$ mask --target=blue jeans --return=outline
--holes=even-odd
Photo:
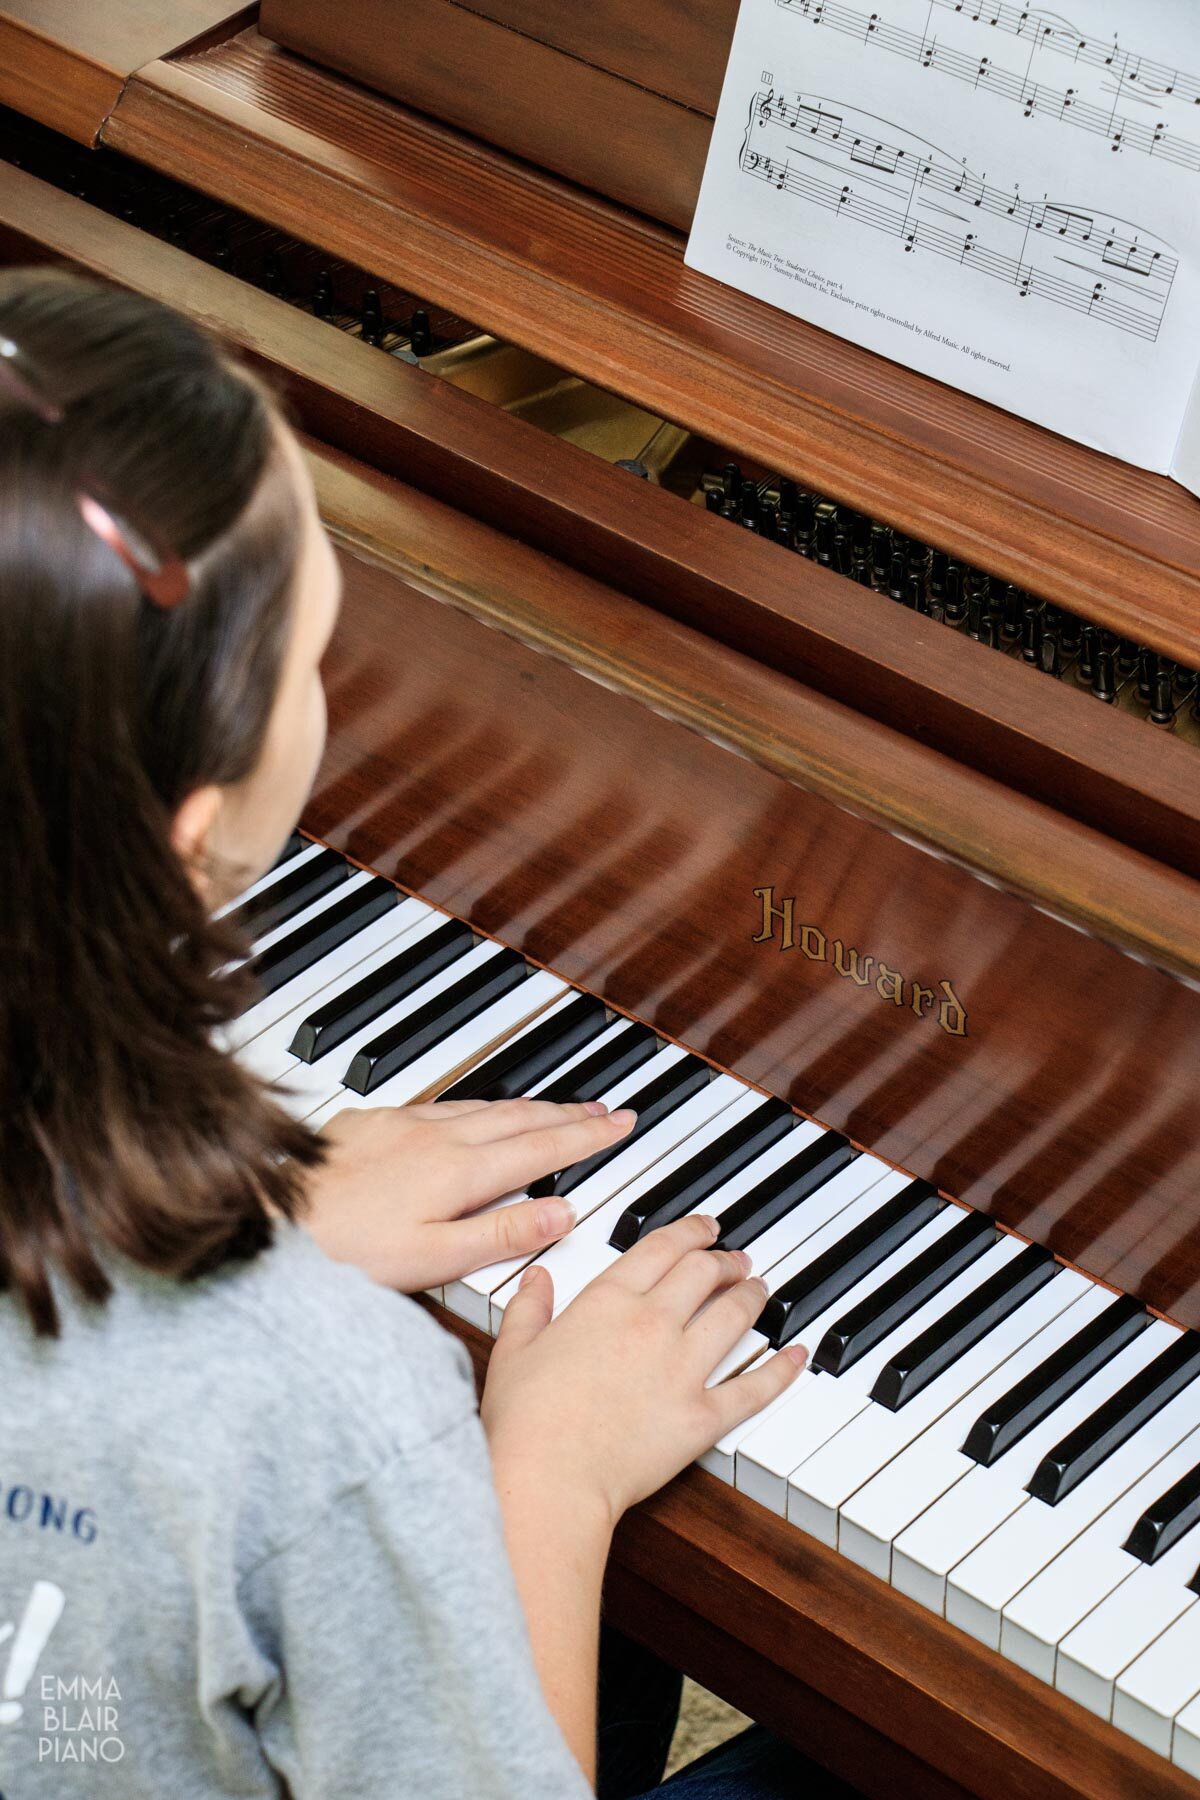
[[[856,1800],[855,1792],[798,1751],[756,1725],[702,1757],[664,1782],[662,1776],[678,1716],[682,1677],[650,1652],[605,1625],[601,1635],[597,1800]]]
[[[854,1792],[795,1749],[758,1726],[753,1726],[683,1769],[640,1799],[661,1796],[661,1800],[852,1800]]]

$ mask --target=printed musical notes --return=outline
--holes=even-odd
[[[940,9],[986,31],[1021,40],[1028,51],[1023,69],[1007,66],[987,49],[975,51],[889,22],[885,15],[826,0],[775,0],[786,14],[861,41],[865,53],[881,50],[1018,104],[1025,118],[1044,117],[1102,137],[1113,152],[1150,155],[1192,172],[1200,172],[1200,143],[1175,133],[1168,119],[1153,120],[1138,111],[1147,102],[1200,106],[1200,77],[1108,43],[1082,36],[1058,16],[1007,4],[977,5],[974,0],[928,0],[929,17]],[[1067,57],[1081,69],[1097,71],[1091,94],[1082,93],[1078,84],[1064,88],[1029,78],[1035,60],[1042,52]]]
[[[1174,472],[1200,493],[1200,205],[1200,0],[762,0],[742,0],[686,258],[688,265],[880,354],[1145,467]]]
[[[896,240],[905,254],[930,253],[1012,289],[1015,298],[1045,301],[1151,343],[1157,339],[1179,262],[1170,247],[1143,232],[1103,219],[1098,229],[1096,212],[1049,199],[1023,199],[1018,188],[996,184],[923,141],[899,132],[890,140],[879,133],[879,122],[819,96],[772,91],[753,96],[739,163],[745,175],[771,183],[779,193]],[[1099,277],[1108,270],[1134,279],[1119,285]],[[966,221],[977,213],[995,223],[987,231]]]

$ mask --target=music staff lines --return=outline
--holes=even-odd
[[[1009,4],[971,4],[969,0],[929,0],[936,9],[962,15],[967,20],[1032,43],[1034,50],[1051,50],[1077,63],[1107,72],[1118,84],[1126,82],[1155,98],[1173,98],[1181,103],[1200,105],[1200,78],[1131,51],[1122,51],[1117,43],[1087,39],[1060,17]]]
[[[1178,264],[1168,248],[1136,232],[1130,236],[1096,213],[1047,198],[1035,202],[989,184],[939,152],[886,142],[844,108],[838,111],[800,95],[792,104],[772,89],[754,95],[739,160],[743,173],[818,207],[896,239],[907,253],[928,251],[1011,287],[1017,299],[1036,298],[1067,308],[1149,342],[1156,342]],[[955,208],[964,206],[997,220],[1016,242],[1013,251],[998,247],[967,226]],[[1082,281],[1061,273],[1063,268],[1079,269]],[[832,181],[817,173],[817,165],[832,172]],[[940,219],[918,216],[923,207]],[[833,156],[815,154],[818,143]],[[1068,247],[1081,253],[1079,257],[1062,254]]]
[[[1119,111],[1124,83],[1151,97],[1200,98],[1200,79],[1111,47],[1094,44],[1062,25],[1051,30],[1043,16],[971,0],[930,0],[930,20],[936,10],[947,11],[968,21],[1011,31],[1024,19],[1032,29],[1031,52],[1047,47],[1070,54],[1069,42],[1083,66],[1107,69],[1117,88],[1112,104],[1097,104],[1072,87],[1060,89],[999,65],[992,57],[968,52],[938,41],[936,32],[919,32],[888,24],[881,16],[828,0],[775,0],[780,9],[858,41],[958,79],[977,90],[993,93],[1020,105],[1026,118],[1043,116],[1106,139],[1113,152],[1133,151],[1193,172],[1200,171],[1200,144],[1175,136],[1165,120],[1150,123]],[[1170,80],[1160,92],[1152,85],[1159,75]],[[1062,31],[1067,31],[1067,42],[1059,42]]]

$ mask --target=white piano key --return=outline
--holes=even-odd
[[[1172,1761],[1190,1775],[1200,1779],[1200,1694],[1183,1708],[1176,1718],[1172,1736],[1171,1755]]]
[[[658,1166],[665,1155],[692,1136],[706,1121],[725,1111],[746,1089],[733,1076],[721,1075],[676,1108],[641,1138],[585,1179],[567,1196],[578,1213],[578,1222],[570,1233],[535,1259],[521,1258],[493,1266],[500,1276],[491,1293],[490,1325],[493,1332],[498,1331],[502,1314],[517,1287],[519,1275],[530,1259],[548,1267],[555,1282],[555,1311],[559,1311],[601,1268],[611,1264],[602,1256],[607,1244],[602,1224],[580,1235],[583,1226],[607,1201],[622,1200],[625,1187],[646,1170]],[[610,1208],[607,1224],[609,1232],[622,1207]],[[646,1066],[655,1079],[657,1059]],[[609,1104],[616,1111],[621,1103],[618,1097]]]
[[[342,1060],[342,1044],[312,1065],[303,1064],[289,1049],[298,1026],[317,1009],[432,933],[447,922],[446,916],[412,899],[396,910],[408,918],[400,941],[388,938],[360,958],[356,954],[357,937],[323,960],[332,972],[324,987],[302,997],[288,1012],[248,1041],[243,1039],[238,1059],[268,1083],[278,1082],[305,1068],[313,1081],[319,1081],[318,1092],[331,1091],[341,1073],[345,1073],[352,1050]],[[347,1045],[369,1040],[370,1027],[346,1040]],[[461,969],[465,956],[451,967]],[[407,913],[408,907],[419,908],[419,912]]]
[[[1140,1742],[1164,1756],[1170,1757],[1174,1719],[1200,1691],[1200,1608],[1194,1595],[1188,1594],[1190,1604],[1158,1638],[1130,1662],[1117,1678],[1112,1717],[1113,1723]],[[1200,1552],[1193,1551],[1194,1560]]]
[[[974,1463],[965,1476],[894,1542],[893,1567],[896,1585],[938,1611],[946,1610],[946,1580],[951,1570],[965,1559],[1029,1500],[1024,1488],[1047,1451],[1157,1355],[1169,1340],[1171,1328],[1162,1326],[1163,1336],[1151,1325],[1097,1372],[989,1468]],[[1093,1286],[1102,1306],[1112,1299],[1108,1293]],[[1048,1285],[1054,1288],[1062,1275]]]
[[[883,1579],[895,1581],[892,1552],[895,1541],[922,1513],[980,1465],[962,1452],[962,1445],[972,1424],[992,1399],[1006,1392],[1109,1303],[1110,1296],[1075,1271],[1064,1271],[1026,1303],[1058,1309],[1032,1338],[945,1413],[844,1504],[839,1519],[839,1549]]]
[[[968,1269],[962,1271],[840,1376],[807,1368],[789,1390],[790,1404],[780,1408],[761,1427],[746,1435],[738,1447],[734,1479],[736,1487],[783,1516],[786,1510],[788,1474],[868,1405],[869,1390],[880,1369],[897,1347],[921,1331],[980,1280],[990,1252],[986,1252]],[[812,1354],[829,1327],[960,1222],[963,1215],[958,1208],[949,1206],[811,1322],[791,1341],[802,1343]]]
[[[435,1044],[366,1096],[339,1086],[321,1106],[306,1114],[314,1129],[320,1129],[329,1118],[348,1107],[353,1109],[406,1105],[435,1087],[457,1077],[465,1067],[492,1051],[525,1021],[541,1016],[549,1004],[567,991],[565,982],[548,971],[539,969],[475,1016]],[[432,982],[416,996],[431,997]],[[465,975],[468,958],[464,958],[459,971]]]
[[[1200,1422],[1200,1381],[1180,1393],[1054,1507],[1027,1495],[1022,1505],[947,1577],[946,1617],[993,1647],[998,1647],[1002,1609],[1053,1558],[1143,1473]],[[1152,1338],[1158,1351],[1178,1335],[1176,1329],[1156,1320],[1136,1343]]]
[[[274,1079],[281,1090],[281,1099],[302,1118],[344,1090],[341,1081],[359,1049],[456,983],[503,953],[503,946],[489,940],[479,943],[435,974],[403,1000],[379,1013],[369,1022],[310,1065],[287,1054],[284,1067]],[[354,980],[361,979],[379,965],[373,962],[371,967],[357,969]],[[410,937],[406,948],[418,941]]]
[[[600,1052],[608,1049],[628,1028],[632,1021],[623,1016],[619,1016],[593,1039],[572,1052],[562,1063],[529,1090],[529,1097],[535,1097],[548,1087],[557,1082],[579,1064]],[[646,1065],[642,1064],[635,1073],[640,1074]]]
[[[1146,1629],[1147,1616],[1141,1609],[1149,1602],[1151,1609],[1149,1620],[1157,1635],[1179,1617],[1195,1598],[1177,1586],[1160,1582],[1150,1591],[1136,1588],[1132,1578],[1109,1595],[1088,1619],[1084,1620],[1059,1646],[1055,1685],[1062,1692],[1102,1718],[1111,1717],[1115,1679],[1131,1658],[1127,1640],[1129,1632]]]
[[[1116,1678],[1194,1604],[1196,1597],[1187,1587],[1200,1557],[1200,1532],[1190,1531],[1153,1566],[1125,1556],[1125,1562],[1134,1568],[1059,1644],[1054,1679],[1057,1687],[1101,1716],[1111,1717]],[[1139,1513],[1147,1502],[1170,1486],[1195,1463],[1200,1441],[1200,1429],[1190,1435],[1186,1461],[1174,1453],[1157,1465],[1163,1479],[1157,1486],[1145,1486]]]
[[[446,1284],[442,1293],[442,1304],[453,1314],[487,1331],[490,1325],[490,1281],[495,1279],[493,1271],[499,1268],[508,1268],[509,1262],[493,1264]],[[518,1189],[499,1197],[478,1210],[482,1213],[500,1210],[528,1198],[526,1190]]]
[[[748,1244],[754,1273],[767,1280],[772,1271],[867,1190],[897,1172],[878,1159],[863,1154],[826,1181]],[[732,1185],[722,1194],[721,1213],[788,1159],[787,1155],[774,1156],[776,1145],[752,1166],[754,1178],[736,1188]],[[803,1144],[796,1141],[799,1129],[783,1142],[796,1152],[825,1133],[815,1125]],[[899,1185],[889,1191],[896,1192],[911,1179],[898,1176]],[[789,1274],[800,1264],[794,1263],[789,1268]]]
[[[366,871],[351,869],[347,878],[333,887],[286,920],[276,924],[252,940],[251,950],[254,955],[267,949],[333,905],[350,896],[370,882],[374,877]]]
[[[271,1056],[284,1052],[297,1025],[311,1008],[316,996],[345,978],[376,951],[394,946],[420,923],[425,923],[428,930],[445,918],[417,899],[401,897],[399,904],[249,1008],[225,1029],[225,1039],[238,1052],[266,1031],[287,1020],[286,1041],[280,1046],[272,1045]],[[359,883],[353,879],[316,902],[312,913],[326,909],[354,891]],[[304,923],[304,914],[295,923]]]
[[[1143,1511],[1194,1465],[1200,1452],[1200,1430],[1193,1432],[1129,1488],[1008,1603],[1002,1617],[1000,1649],[1004,1655],[1043,1680],[1054,1683],[1057,1646],[1117,1587],[1146,1566],[1122,1547]],[[1193,1549],[1179,1585],[1190,1576],[1197,1552]],[[1126,1662],[1145,1646],[1130,1647]],[[1169,1554],[1155,1568],[1155,1573],[1170,1560]]]
[[[811,1238],[861,1194],[895,1171],[878,1159],[863,1154],[849,1168],[857,1170],[864,1185],[861,1189],[846,1180],[850,1173],[848,1168],[826,1183],[757,1238],[748,1247],[754,1273],[766,1279],[774,1265]],[[722,1211],[823,1132],[817,1126],[800,1126],[785,1140],[773,1146],[721,1193]],[[702,1467],[730,1484],[735,1480],[735,1456],[742,1440],[777,1411],[792,1394],[794,1386],[726,1434],[699,1459]],[[755,1361],[759,1363],[775,1352],[765,1351]],[[801,1130],[808,1134],[798,1141]]]
[[[820,1198],[836,1211],[820,1232],[810,1232],[793,1249],[765,1268],[755,1266],[771,1295],[832,1244],[911,1183],[912,1176],[888,1168],[874,1179],[876,1169],[860,1170],[864,1158],[859,1157],[816,1191],[815,1199]],[[755,1360],[769,1346],[767,1337],[755,1327],[744,1333],[716,1369],[708,1385],[714,1385]],[[864,1181],[870,1182],[864,1191]]]
[[[567,1236],[548,1248],[537,1260],[546,1262],[554,1277],[555,1310],[557,1314],[593,1277],[621,1256],[607,1241],[617,1218],[628,1203],[680,1165],[761,1103],[761,1096],[729,1077],[719,1077],[726,1085],[713,1094],[714,1082],[684,1105],[693,1107],[701,1123],[658,1160],[575,1225]],[[447,1290],[450,1309],[488,1329],[490,1297],[524,1267],[533,1257],[508,1259],[471,1273]],[[720,1105],[726,1093],[733,1095],[730,1105]],[[623,1092],[632,1078],[628,1077],[615,1092]],[[712,1210],[712,1196],[699,1209]],[[562,1253],[552,1263],[547,1261],[553,1251]],[[576,1193],[566,1197],[576,1205]],[[712,1113],[714,1102],[721,1110]]]
[[[841,1505],[967,1391],[973,1388],[1040,1324],[1021,1319],[1025,1307],[1020,1307],[895,1413],[874,1403],[788,1476],[787,1517],[831,1546],[837,1545],[838,1517]],[[1017,1238],[1003,1237],[985,1259],[988,1277],[1026,1248]],[[1021,1321],[1015,1344],[1009,1332],[1015,1321]]]

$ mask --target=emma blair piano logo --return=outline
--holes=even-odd
[[[827,964],[836,974],[859,988],[872,987],[881,1000],[929,1021],[951,1037],[968,1036],[968,1017],[949,980],[942,977],[933,988],[912,979],[816,926],[797,921],[795,897],[776,898],[774,886],[754,888],[753,893],[760,906],[760,929],[752,935],[753,943],[776,941],[780,950],[796,949],[810,961]]]

